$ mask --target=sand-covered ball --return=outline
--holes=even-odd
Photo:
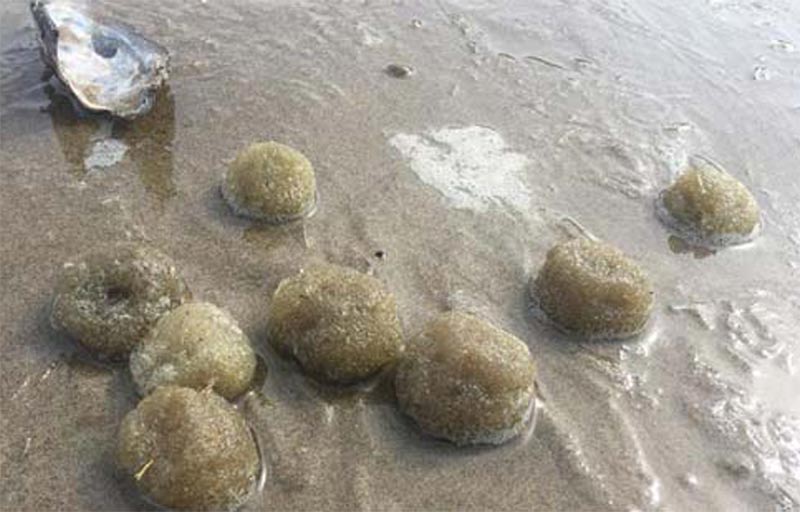
[[[140,393],[145,395],[162,385],[174,385],[202,389],[211,384],[215,392],[229,399],[236,397],[247,389],[253,377],[256,365],[256,358],[248,338],[229,314],[214,305],[206,303],[187,303],[163,315],[150,332],[133,351],[130,358],[130,369]]]
[[[178,306],[190,297],[189,290],[169,258],[155,249],[132,243],[124,243],[89,254],[78,263],[67,263],[57,285],[51,313],[51,320],[54,327],[62,330],[88,348],[102,356],[117,358],[126,356],[163,314]]]
[[[253,489],[260,470],[260,456],[253,436],[243,417],[223,398],[209,390],[199,391],[188,388],[168,386],[159,388],[140,402],[136,408],[124,417],[119,432],[117,455],[119,465],[146,497],[157,504],[170,509],[189,510],[234,510],[246,500]]]
[[[306,372],[324,381],[346,384],[363,379],[377,372],[386,365],[396,360],[402,349],[402,337],[395,299],[378,279],[348,268],[326,264],[312,267],[282,281],[279,285],[272,299],[268,331],[270,342],[283,355],[294,357]]]
[[[271,141],[260,143],[254,143],[239,153],[226,172],[221,188],[223,195],[234,212],[240,215],[275,223],[288,222],[311,214],[315,208],[316,198],[316,184],[314,171],[312,165],[304,155],[291,147]]]
[[[532,297],[544,313],[557,325],[566,330],[588,338],[612,339],[629,337],[638,333],[643,329],[649,317],[653,302],[652,286],[642,269],[619,250],[607,243],[580,239],[574,239],[556,245],[548,251],[545,263],[531,284]]]
[[[523,430],[532,410],[535,391],[535,367],[528,348],[521,340],[483,320],[471,315],[456,312],[441,315],[425,326],[422,332],[410,343],[397,369],[395,387],[400,407],[427,433],[459,444],[502,443],[514,437]]]
[[[700,159],[693,159],[689,167],[670,187],[663,191],[660,197],[659,211],[666,224],[688,239],[716,246],[722,246],[745,242],[755,234],[760,222],[760,212],[758,204],[749,190],[735,178],[711,163]]]

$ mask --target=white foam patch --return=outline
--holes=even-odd
[[[418,135],[398,133],[389,139],[390,144],[400,151],[420,180],[442,193],[450,204],[456,208],[485,212],[492,207],[505,207],[525,212],[530,206],[531,194],[525,182],[523,173],[530,160],[525,155],[511,151],[499,134],[488,128],[477,126],[435,129]]]

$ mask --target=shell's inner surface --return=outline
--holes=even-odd
[[[95,18],[81,5],[67,1],[46,1],[36,0],[30,6],[40,32],[40,40],[45,60],[82,106],[93,111],[106,111],[123,118],[132,118],[148,112],[153,104],[156,90],[163,85],[167,78],[169,57],[165,49],[135,32],[132,28],[117,22],[101,22]]]

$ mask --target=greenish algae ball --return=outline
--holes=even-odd
[[[279,353],[294,357],[305,371],[320,380],[343,384],[349,384],[369,377],[395,361],[402,351],[402,334],[394,297],[378,279],[348,268],[327,264],[314,266],[282,281],[273,296],[268,325],[269,340]]]
[[[145,398],[124,417],[118,433],[117,458],[120,467],[145,497],[158,505],[175,510],[234,510],[243,504],[254,490],[260,471],[261,464],[259,451],[252,433],[242,416],[223,398],[209,390],[199,391],[189,388],[166,386],[157,389]]]
[[[753,238],[760,224],[760,209],[752,193],[738,180],[717,166],[700,159],[694,159],[687,170],[668,188],[661,193],[659,206],[659,213],[663,221],[680,235],[692,241],[713,246],[727,246],[745,242]]]
[[[102,356],[115,359],[125,357],[144,336],[161,316],[189,299],[191,295],[183,279],[179,276],[171,259],[153,248],[132,243],[123,243],[90,253],[75,263],[67,263],[57,285],[51,311],[51,322],[55,328],[63,331],[90,350]]]
[[[442,314],[426,325],[421,333],[409,343],[407,350],[398,366],[395,378],[395,388],[400,408],[430,435],[448,440],[460,445],[473,444],[498,444],[508,441],[523,431],[533,409],[535,393],[535,368],[533,359],[525,343],[514,336],[475,316],[457,312]]]
[[[141,394],[145,396],[160,386],[172,385],[202,389],[208,386],[225,398],[232,399],[247,390],[253,378],[256,365],[256,358],[248,338],[230,315],[216,306],[206,303],[186,303],[161,317],[149,334],[133,351],[130,357],[130,368],[135,382]]]
[[[630,337],[642,331],[648,321],[653,303],[653,287],[641,267],[616,248],[607,243],[582,239],[574,239],[556,245],[548,251],[544,264],[531,284],[532,297],[547,317],[564,330],[592,339],[614,339]]]
[[[239,153],[226,172],[221,188],[223,196],[236,214],[273,223],[284,223],[310,215],[316,207],[316,184],[315,175],[312,165],[306,157],[298,151],[288,146],[275,142],[254,143]]]

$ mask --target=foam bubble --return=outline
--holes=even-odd
[[[454,128],[444,128],[419,134],[398,133],[388,141],[409,161],[412,171],[426,184],[436,189],[456,208],[484,212],[494,207],[503,207],[523,211],[530,207],[531,193],[523,178],[523,173],[530,161],[525,155],[512,151],[506,144],[500,134],[488,128],[479,126],[467,126]]]

